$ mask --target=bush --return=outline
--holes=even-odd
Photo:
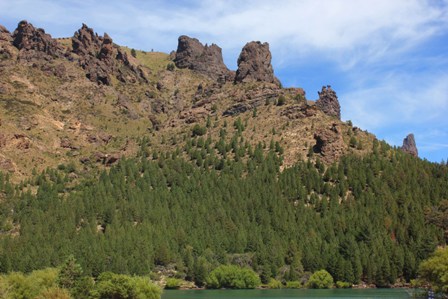
[[[302,288],[302,284],[298,281],[290,281],[286,282],[286,288],[293,289],[297,289]]]
[[[307,283],[307,287],[315,289],[323,289],[330,288],[333,286],[334,282],[333,278],[330,273],[329,273],[325,270],[319,270],[312,274],[310,278]]]
[[[352,284],[348,282],[338,281],[336,283],[336,287],[339,288],[351,288]]]
[[[71,299],[70,293],[65,289],[63,289],[56,287],[52,287],[54,288],[50,288],[42,292],[40,295],[35,298],[37,299]],[[77,296],[76,299],[79,299]]]
[[[273,278],[272,277],[269,281],[268,286],[269,289],[279,289],[283,287],[282,283],[280,283],[282,282]]]
[[[170,71],[174,71],[175,70],[175,66],[174,63],[171,63],[167,64],[167,70]]]
[[[286,100],[286,98],[282,95],[278,98],[277,102],[277,106],[281,106],[285,104]]]
[[[142,298],[149,299],[159,299],[161,295],[161,291],[160,288],[150,282],[149,278],[141,277],[132,277],[121,274],[116,274],[109,272],[103,272],[98,278],[93,295],[96,298],[104,299],[108,298],[121,299],[138,299]]]
[[[166,282],[165,289],[177,289],[179,288],[181,284],[181,280],[180,279],[172,278],[168,278]]]
[[[448,293],[448,247],[437,249],[432,256],[422,262],[419,267],[419,273],[422,280],[430,285],[433,290],[437,292],[443,292]]]
[[[258,287],[261,283],[260,278],[254,271],[248,268],[243,268],[233,265],[223,265],[213,270],[210,274],[206,280],[207,288],[211,288],[216,289],[221,288],[244,289],[250,289]]]
[[[193,138],[195,136],[203,136],[206,132],[207,131],[206,127],[202,127],[198,124],[195,124],[192,130],[192,134]]]
[[[2,289],[0,293],[4,292],[3,288],[7,289],[9,294],[3,294],[7,298],[21,298],[25,299],[30,298],[30,299],[35,298],[39,296],[46,290],[57,286],[56,285],[57,269],[49,268],[48,269],[40,270],[33,271],[31,274],[27,275],[17,272],[11,273],[3,277],[2,282]]]

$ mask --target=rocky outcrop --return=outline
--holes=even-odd
[[[259,86],[246,91],[242,94],[238,93],[227,95],[233,97],[236,103],[234,104],[223,112],[223,116],[233,116],[247,111],[251,111],[256,108],[267,103],[273,103],[281,94],[280,90],[271,86]]]
[[[254,82],[258,81],[262,82],[273,83],[279,86],[280,84],[279,80],[274,76],[274,72],[271,63],[271,54],[268,43],[264,43],[252,41],[245,45],[238,59],[238,69],[236,73],[235,80],[236,83],[245,82]]]
[[[35,58],[42,58],[43,54],[47,55],[51,57],[63,57],[65,52],[62,46],[48,34],[44,30],[39,28],[37,29],[31,24],[26,21],[21,21],[18,25],[17,29],[14,32],[12,37],[13,39],[13,44],[16,48],[20,50],[20,57],[27,60],[31,60]]]
[[[338,160],[342,155],[344,151],[345,145],[343,138],[341,129],[339,125],[334,123],[331,127],[324,129],[317,130],[314,135],[314,139],[317,141],[313,148],[314,153],[320,154],[323,162],[327,163],[331,163]]]
[[[13,39],[10,33],[4,26],[0,25],[0,61],[12,58],[16,55],[15,52],[17,51],[13,45],[12,46]]]
[[[414,136],[411,132],[406,138],[404,138],[402,147],[400,149],[404,152],[409,154],[415,157],[418,157],[418,151],[415,140]]]
[[[210,46],[201,44],[198,39],[183,35],[178,38],[178,45],[174,61],[178,68],[187,68],[207,76],[214,80],[221,82],[232,81],[235,74],[228,69],[223,62],[222,51],[220,47],[214,44]]]
[[[319,93],[318,91],[319,97],[319,98],[316,102],[316,106],[326,114],[335,117],[339,119],[341,118],[340,113],[340,106],[336,92],[332,89],[330,85],[325,86],[327,87],[323,86],[321,91]]]
[[[87,25],[83,24],[81,29],[78,30],[74,35],[72,39],[72,44],[73,52],[79,56],[79,64],[86,72],[87,78],[94,82],[101,84],[110,85],[111,81],[110,74],[115,71],[112,55],[111,46],[112,41],[109,36],[105,35],[106,41],[92,30]],[[103,49],[103,44],[104,42],[105,49]]]
[[[76,32],[72,38],[72,43],[73,53],[77,54],[79,58],[79,64],[85,71],[88,79],[99,84],[111,85],[111,75],[115,75],[120,81],[133,83],[139,80],[147,81],[147,76],[143,70],[136,62],[129,58],[127,54],[114,45],[111,37],[105,32],[104,37],[100,36],[84,23],[81,28]],[[119,66],[124,64],[124,68]]]

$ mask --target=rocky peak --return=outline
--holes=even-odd
[[[93,29],[88,27],[86,24],[82,24],[82,27],[76,32],[72,38],[72,44],[73,52],[79,55],[83,56],[88,55],[92,56],[96,56],[100,50],[102,42],[102,38],[97,35],[99,34],[94,33]]]
[[[10,33],[4,26],[0,25],[0,41],[7,42],[12,42],[13,39],[12,38]]]
[[[44,30],[39,28],[37,29],[31,24],[26,21],[21,21],[18,25],[12,36],[13,40],[13,44],[17,49],[26,51],[30,51],[41,52],[54,57],[59,57],[63,56],[64,52],[63,47],[56,42],[49,34],[46,34]],[[33,58],[34,56],[26,55],[27,58]]]
[[[81,28],[76,32],[72,38],[72,44],[73,52],[79,56],[79,64],[86,72],[86,76],[92,81],[100,84],[111,85],[111,75],[115,75],[121,82],[134,82],[138,80],[142,80],[147,82],[145,72],[123,52],[114,44],[112,39],[106,32],[102,38],[84,23]],[[121,64],[124,64],[124,68],[117,67]]]
[[[218,46],[214,44],[210,46],[201,44],[198,39],[183,35],[178,38],[178,45],[174,61],[178,68],[187,68],[205,75],[214,80],[221,81],[229,81],[233,80],[233,75],[224,64],[222,54],[222,49]]]
[[[401,148],[402,151],[411,155],[415,157],[418,157],[418,152],[414,136],[412,133],[408,135],[407,136],[403,141],[403,144]]]
[[[242,50],[237,62],[238,64],[238,69],[236,73],[235,82],[251,82],[258,81],[272,83],[280,85],[279,80],[274,76],[274,72],[271,63],[271,54],[268,43],[262,43],[258,41],[253,41],[246,44]]]
[[[340,106],[336,92],[332,89],[330,85],[325,86],[327,87],[323,86],[321,91],[319,93],[318,91],[319,97],[319,98],[316,102],[316,106],[326,114],[332,116],[336,117],[340,120]]]

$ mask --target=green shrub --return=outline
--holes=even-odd
[[[68,290],[57,287],[53,287],[45,290],[38,296],[34,299],[71,299],[70,292],[69,294]],[[76,297],[76,299],[81,299],[78,297]]]
[[[198,124],[195,124],[192,130],[192,134],[193,138],[195,136],[203,136],[206,132],[207,131],[206,127],[203,127]]]
[[[49,269],[39,270],[33,271],[31,274],[27,275],[17,272],[13,272],[3,277],[2,282],[2,290],[4,286],[8,292],[4,297],[8,298],[33,299],[40,295],[44,291],[51,288],[56,287],[56,279],[58,270],[53,268],[47,268]],[[0,294],[5,291],[3,289]]]
[[[336,287],[339,288],[351,288],[352,284],[351,286],[351,283],[342,281],[337,281],[336,283]]]
[[[302,284],[298,281],[290,281],[286,282],[286,288],[293,289],[297,289],[302,288]]]
[[[315,289],[323,289],[330,288],[333,286],[334,282],[333,278],[330,273],[329,273],[325,270],[320,270],[313,273],[307,283],[307,287]]]
[[[174,63],[171,63],[167,64],[167,70],[170,71],[174,71],[175,70],[175,66]]]
[[[269,289],[279,289],[283,287],[282,283],[280,283],[282,282],[273,278],[272,277],[269,281],[268,286]]]
[[[177,289],[179,288],[181,284],[181,280],[180,279],[172,278],[168,278],[166,282],[165,289]]]
[[[286,98],[282,95],[278,98],[277,102],[277,106],[281,106],[285,104],[286,100]]]
[[[150,282],[149,278],[141,277],[133,277],[121,274],[116,274],[109,272],[104,272],[99,276],[93,293],[93,297],[101,299],[111,298],[118,299],[159,299],[161,295],[161,291],[160,288]]]
[[[233,265],[223,265],[213,270],[209,275],[206,280],[207,288],[211,288],[215,289],[222,288],[245,289],[249,289],[258,287],[261,283],[260,278],[254,271],[248,268],[243,268]]]

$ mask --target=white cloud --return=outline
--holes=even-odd
[[[436,125],[444,124],[448,127],[448,119],[445,118],[448,113],[448,73],[440,74],[422,74],[402,75],[390,74],[369,88],[364,86],[359,89],[340,95],[343,106],[343,118],[354,120],[355,125],[372,130],[394,126],[402,126],[406,124],[413,126],[432,123]]]
[[[375,61],[383,57],[398,53],[447,28],[448,22],[447,5],[435,6],[433,1],[407,0],[321,0],[307,1],[285,0],[272,2],[268,0],[231,1],[186,1],[184,5],[167,4],[163,1],[83,1],[17,0],[0,3],[0,11],[9,16],[28,18],[44,23],[62,24],[83,22],[115,32],[121,37],[131,33],[126,39],[137,38],[132,44],[161,45],[167,44],[166,37],[173,39],[184,32],[195,35],[209,43],[214,42],[231,52],[238,51],[249,40],[260,40],[270,42],[274,53],[286,48],[289,55],[304,55],[317,52],[337,60],[347,69],[360,62]],[[70,30],[70,34],[75,31],[76,27]]]

